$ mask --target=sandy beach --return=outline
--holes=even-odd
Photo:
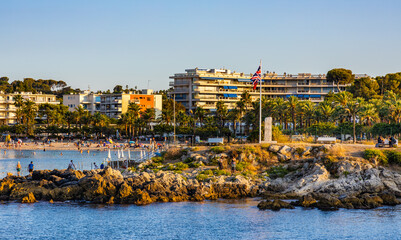
[[[112,146],[122,144],[124,143],[121,143],[109,144],[104,147],[103,146],[99,146],[99,144],[90,144],[90,147],[86,146],[78,148],[74,142],[53,142],[49,144],[39,143],[22,143],[21,145],[17,145],[17,147],[10,145],[8,148],[4,143],[0,144],[0,149],[5,150],[9,149],[22,150],[47,150],[80,150],[86,151],[88,150],[93,151],[97,150],[102,151],[109,149],[113,150],[115,148]]]

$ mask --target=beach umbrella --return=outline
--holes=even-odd
[[[108,151],[108,159],[111,159],[111,153],[109,148]]]

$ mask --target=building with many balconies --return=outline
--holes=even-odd
[[[193,110],[199,106],[205,109],[215,110],[217,101],[223,101],[229,110],[234,108],[237,101],[241,99],[241,94],[247,90],[250,94],[252,101],[259,99],[259,83],[255,91],[253,85],[250,79],[253,74],[248,74],[233,72],[227,69],[202,69],[196,68],[194,69],[185,69],[186,73],[178,73],[170,77],[172,80],[169,85],[174,88],[169,97],[175,97],[176,101],[184,105],[187,110]],[[279,75],[275,73],[266,72],[262,74],[262,96],[270,98],[287,98],[291,96],[295,96],[302,100],[310,100],[314,102],[318,102],[323,101],[325,96],[330,92],[338,92],[337,84],[327,81],[325,74],[321,74],[313,75],[309,73],[300,73],[296,75],[288,74]],[[339,85],[340,90],[344,90],[349,85]],[[366,75],[355,75],[356,78],[368,76]]]
[[[63,95],[63,105],[68,106],[70,112],[71,111],[76,111],[76,109],[80,106],[87,110],[92,114],[96,112],[100,111],[100,99],[101,94],[97,94],[87,90],[79,93],[74,93]]]
[[[156,118],[160,117],[162,109],[162,95],[154,94],[152,90],[146,89],[147,90],[142,90],[142,94],[124,93],[109,94],[105,94],[101,95],[100,100],[101,104],[100,105],[100,112],[110,117],[118,119],[122,114],[127,112],[129,104],[131,102],[139,105],[141,112],[148,108],[155,108],[155,116]]]
[[[16,116],[16,110],[18,109],[15,105],[15,96],[20,95],[24,99],[29,100],[34,102],[38,105],[43,104],[60,104],[60,102],[56,100],[56,95],[51,94],[33,93],[29,92],[13,93],[8,93],[0,92],[0,124],[5,124],[10,125],[15,124],[17,119]]]

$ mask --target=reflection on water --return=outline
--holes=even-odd
[[[68,163],[73,160],[77,168],[81,170],[90,170],[94,161],[99,166],[107,157],[108,151],[89,151],[91,152],[84,151],[81,153],[78,151],[73,151],[45,150],[47,151],[39,150],[34,151],[32,150],[5,150],[0,150],[0,178],[3,178],[9,172],[16,174],[16,170],[17,162],[20,161],[22,167],[21,172],[22,176],[28,174],[27,166],[32,160],[36,170],[51,169],[64,169],[68,167]],[[137,151],[131,151],[131,158],[139,157],[140,153]],[[117,159],[117,151],[112,151],[112,159]]]
[[[278,212],[268,211],[259,211],[256,206],[259,200],[253,199],[228,201],[222,200],[197,203],[188,202],[176,203],[158,203],[145,206],[123,205],[111,205],[113,206],[70,203],[57,203],[51,204],[44,202],[33,204],[27,204],[9,203],[0,205],[0,223],[7,223],[7,227],[0,228],[0,239],[30,238],[43,239],[76,239],[80,238],[101,239],[243,239],[398,239],[401,232],[401,206],[393,207],[385,207],[374,210],[350,210],[342,209],[338,211],[326,212],[314,209],[306,210],[299,208],[291,210],[282,210]]]

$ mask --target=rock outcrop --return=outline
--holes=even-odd
[[[179,174],[169,171],[160,171],[157,173],[140,172],[123,177],[120,171],[109,168],[102,170],[81,171],[65,170],[51,170],[34,171],[31,177],[22,177],[10,176],[5,178],[0,181],[0,199],[3,200],[19,201],[25,203],[35,202],[36,200],[55,201],[65,201],[70,200],[96,203],[111,204],[118,203],[144,205],[157,202],[201,201],[207,199],[252,197],[258,195],[258,184],[239,175],[231,177],[225,176],[220,176],[211,181],[199,182],[194,176],[188,179]]]

